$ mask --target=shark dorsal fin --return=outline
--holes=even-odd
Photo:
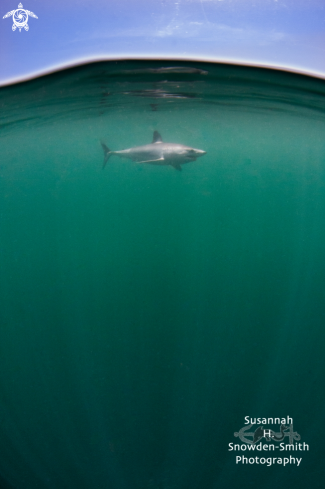
[[[162,143],[162,138],[158,131],[154,131],[153,138],[153,143]]]

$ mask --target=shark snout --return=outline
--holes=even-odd
[[[202,150],[196,150],[196,154],[199,156],[202,156],[206,154],[206,151]]]

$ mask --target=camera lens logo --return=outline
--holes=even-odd
[[[280,432],[276,432],[272,430],[268,429],[264,429],[264,427],[259,427],[253,432],[246,431],[250,429],[254,426],[251,424],[240,429],[239,432],[235,432],[234,435],[235,437],[239,437],[242,442],[249,444],[254,444],[258,442],[264,437],[267,441],[275,441],[279,442],[284,440],[288,436],[289,443],[293,445],[294,441],[299,441],[301,437],[298,433],[293,431],[293,423],[287,425],[282,423],[280,427]]]
[[[29,29],[28,22],[28,18],[29,16],[38,19],[38,18],[33,12],[23,9],[23,5],[19,2],[18,9],[10,11],[5,16],[4,14],[3,19],[13,16],[13,21],[12,30],[14,31],[18,28],[20,33],[22,28],[24,28],[27,32]]]

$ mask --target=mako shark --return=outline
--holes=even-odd
[[[143,146],[139,146],[119,151],[111,151],[103,142],[101,143],[104,153],[103,169],[111,155],[117,155],[121,157],[127,158],[137,163],[143,163],[157,165],[169,165],[181,172],[181,165],[187,163],[194,161],[199,157],[205,155],[205,151],[180,144],[170,143],[164,143],[161,136],[158,131],[154,131],[152,143]]]

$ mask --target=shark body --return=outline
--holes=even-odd
[[[170,143],[164,143],[158,131],[154,131],[152,143],[147,145],[135,147],[119,151],[111,151],[103,142],[101,143],[104,153],[104,157],[103,168],[104,168],[108,160],[113,154],[121,157],[130,159],[137,163],[141,163],[157,165],[169,165],[181,172],[181,165],[187,163],[194,161],[199,157],[205,155],[205,151],[180,144]]]

